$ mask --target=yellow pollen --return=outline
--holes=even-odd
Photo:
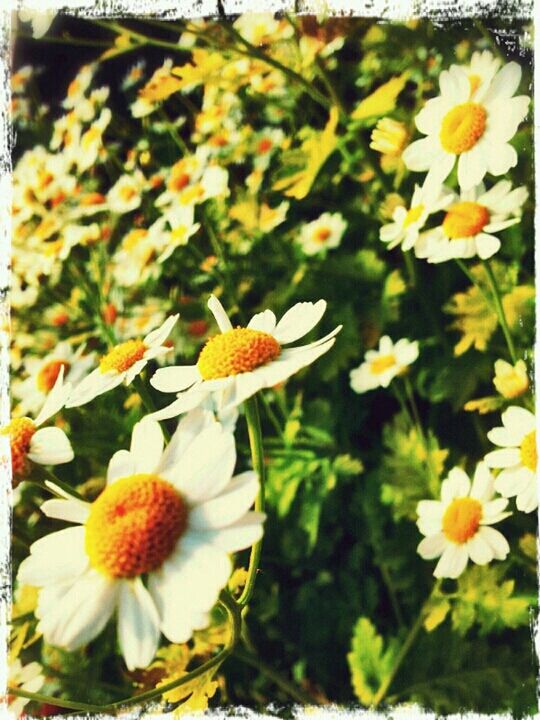
[[[126,186],[121,187],[120,192],[121,199],[127,202],[136,196],[137,194],[136,190],[131,186],[124,185]]]
[[[443,515],[442,524],[442,530],[446,537],[453,542],[458,544],[462,544],[466,542],[476,534],[482,518],[482,505],[478,500],[468,497],[462,497],[453,499]]]
[[[70,363],[64,360],[52,360],[43,366],[38,373],[36,380],[36,383],[39,390],[43,392],[48,392],[53,388],[55,383],[62,368],[64,368],[64,375],[66,375],[70,367]]]
[[[127,371],[135,362],[141,360],[147,348],[145,344],[140,340],[129,340],[115,347],[100,360],[99,368],[103,374],[110,371],[123,372]]]
[[[469,78],[470,88],[470,95],[472,96],[476,91],[480,85],[482,81],[480,76],[476,74],[470,74],[468,80]]]
[[[86,524],[85,546],[91,565],[106,576],[116,578],[132,578],[158,569],[174,549],[187,524],[188,508],[181,496],[170,483],[153,474],[136,474],[118,480],[109,485],[92,504]]]
[[[378,375],[383,373],[387,370],[392,367],[396,364],[396,358],[392,353],[387,355],[378,357],[371,361],[370,362],[370,370],[372,374]]]
[[[417,221],[420,217],[424,211],[424,204],[420,204],[410,208],[407,213],[404,222],[404,227],[406,228]]]
[[[443,119],[440,134],[440,140],[443,148],[449,153],[460,154],[471,149],[484,134],[486,127],[487,114],[485,109],[482,105],[472,102],[468,102],[457,106],[450,110]]]
[[[203,379],[208,380],[222,378],[251,371],[277,358],[281,351],[281,346],[273,336],[267,333],[247,328],[236,328],[209,339],[201,352],[197,365]]]
[[[314,240],[317,242],[322,243],[326,242],[331,235],[331,230],[327,227],[319,227],[314,234]]]
[[[14,418],[9,424],[0,430],[0,434],[9,436],[10,445],[12,470],[13,477],[24,475],[26,470],[27,464],[26,458],[30,445],[31,439],[36,431],[36,427],[33,421],[29,417]]]
[[[536,473],[537,465],[537,454],[536,435],[536,431],[532,431],[525,436],[521,442],[520,451],[521,461],[523,466]]]
[[[453,239],[471,237],[482,231],[485,226],[489,223],[490,217],[488,209],[484,206],[474,202],[466,201],[456,203],[450,207],[443,221],[442,227],[444,232],[449,239]]]

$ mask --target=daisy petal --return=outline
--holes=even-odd
[[[253,316],[248,325],[248,328],[272,334],[276,326],[276,315],[270,310],[266,310]]]
[[[491,548],[493,553],[493,557],[498,560],[504,560],[510,551],[508,543],[504,536],[497,530],[488,526],[481,526],[478,533],[483,540],[486,541]]]
[[[73,459],[74,455],[70,442],[63,430],[56,427],[46,427],[36,431],[31,440],[28,457],[32,461],[43,465],[54,464],[61,464],[69,462]]]
[[[146,347],[158,346],[162,344],[171,332],[179,317],[179,313],[167,318],[160,327],[152,331],[146,335],[143,341]]]
[[[158,422],[152,419],[145,417],[139,422],[135,424],[132,433],[130,453],[135,463],[135,473],[154,473],[161,459],[164,443],[163,434]]]
[[[446,577],[456,579],[465,570],[468,560],[468,554],[465,546],[450,543],[444,551],[433,573],[435,577],[439,578]]]
[[[235,477],[222,493],[216,497],[195,507],[191,512],[189,520],[190,526],[196,529],[219,528],[226,527],[240,518],[252,505],[259,489],[259,482],[256,473],[251,470]]]
[[[216,296],[211,295],[207,304],[214,317],[221,332],[224,333],[234,328],[222,305]]]
[[[321,319],[326,309],[326,301],[320,299],[317,303],[305,302],[298,303],[288,310],[278,323],[274,330],[273,335],[280,344],[285,344],[290,343],[306,335]]]
[[[61,499],[52,499],[44,502],[41,506],[41,510],[47,517],[59,519],[80,524],[84,524],[90,511],[90,504],[76,499],[65,500]]]
[[[520,464],[520,451],[516,448],[505,448],[507,449],[496,450],[489,453],[485,456],[484,460],[489,467],[494,468],[505,468]]]
[[[441,556],[448,543],[448,542],[443,533],[441,532],[424,538],[418,545],[417,551],[422,558],[429,560]]]
[[[139,577],[132,581],[124,581],[120,583],[118,621],[118,635],[120,647],[126,663],[128,670],[147,667],[154,657],[158,644],[160,632],[160,619],[155,605],[150,594]]]
[[[78,526],[58,531],[45,536],[31,545],[31,554],[21,563],[18,574],[19,582],[40,587],[46,585],[57,584],[76,579],[88,568],[88,558],[84,549],[85,535],[85,528]]]
[[[129,451],[123,449],[118,451],[114,454],[109,462],[107,473],[107,483],[109,484],[119,479],[135,474],[135,459]]]
[[[199,371],[196,366],[172,366],[158,369],[154,374],[150,380],[150,384],[156,389],[162,392],[178,392],[188,388],[201,379]]]
[[[491,547],[488,543],[482,536],[480,532],[479,532],[466,543],[467,550],[472,561],[478,565],[484,565],[490,562],[493,558],[493,551]]]
[[[206,542],[215,545],[228,553],[238,552],[249,547],[258,541],[263,536],[263,523],[266,517],[265,513],[253,512],[249,512],[234,523],[224,528],[213,530],[197,531],[197,536]]]

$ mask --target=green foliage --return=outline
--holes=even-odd
[[[376,629],[368,618],[360,617],[355,626],[352,641],[351,651],[347,656],[350,669],[353,688],[358,699],[363,705],[370,706],[381,684],[392,669],[399,646],[395,638],[385,643],[382,636],[378,634]]]

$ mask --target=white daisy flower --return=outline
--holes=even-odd
[[[459,197],[455,195],[449,197],[450,203],[441,226],[423,233],[415,246],[415,253],[417,257],[424,259],[431,263],[438,263],[457,258],[470,258],[476,256],[486,259],[494,255],[501,248],[501,242],[493,233],[499,232],[519,222],[521,208],[528,196],[527,188],[523,186],[513,189],[509,180],[501,180],[487,192],[483,184],[462,192]]]
[[[38,428],[63,408],[72,389],[71,383],[63,384],[64,367],[61,367],[53,387],[47,396],[43,405],[35,420],[25,416],[12,419],[7,425],[0,429],[0,435],[8,436],[10,446],[12,474],[15,485],[27,473],[28,467],[27,460],[44,465],[54,465],[70,462],[74,456],[70,442],[63,430],[57,427]]]
[[[245,327],[234,328],[220,302],[215,296],[211,296],[207,304],[215,318],[221,333],[209,339],[200,354],[197,364],[193,366],[175,366],[158,369],[149,382],[161,392],[178,392],[177,400],[161,412],[161,417],[171,417],[198,405],[206,399],[209,393],[221,393],[220,411],[224,412],[238,405],[262,389],[278,384],[313,362],[331,348],[341,325],[324,337],[304,346],[289,348],[282,347],[306,335],[320,320],[326,309],[326,301],[296,303],[277,323],[274,313],[269,310],[256,314]],[[163,415],[166,410],[171,415]]]
[[[25,380],[12,382],[12,392],[20,401],[17,408],[22,414],[35,413],[41,408],[47,395],[51,391],[55,384],[62,367],[64,371],[64,379],[69,381],[72,386],[81,380],[93,365],[95,360],[94,352],[83,356],[84,349],[82,345],[75,351],[68,342],[60,342],[53,351],[43,358],[27,357],[24,361],[24,369],[29,374]]]
[[[40,690],[44,683],[45,679],[42,673],[42,666],[37,662],[31,662],[23,666],[20,659],[16,657],[15,661],[9,662],[9,675],[7,685],[7,701],[10,713],[17,718],[21,716],[26,705],[30,700],[23,697],[17,697],[10,693],[11,689],[20,689],[27,692],[36,693]]]
[[[130,175],[126,174],[121,176],[111,188],[107,195],[107,201],[109,209],[114,213],[123,214],[132,211],[140,206],[142,197],[141,194],[145,184],[145,179],[143,174],[139,171]]]
[[[441,184],[452,170],[457,158],[458,164],[458,180],[461,188],[467,190],[479,184],[487,172],[499,177],[517,164],[517,152],[509,143],[528,111],[530,98],[524,95],[513,97],[521,79],[521,68],[516,62],[510,62],[500,69],[490,83],[479,88],[471,99],[471,84],[466,71],[455,65],[440,74],[440,87],[441,95],[428,101],[415,120],[418,129],[428,137],[414,142],[405,149],[402,157],[407,167],[414,171],[428,171],[428,179]]]
[[[199,409],[183,418],[165,451],[159,423],[145,418],[134,426],[130,450],[120,450],[112,456],[107,473],[107,486],[92,504],[59,492],[62,497],[44,502],[41,509],[49,517],[77,524],[41,538],[31,546],[31,555],[19,566],[18,581],[41,588],[37,605],[38,629],[49,643],[71,651],[93,641],[117,610],[119,646],[129,670],[148,666],[156,653],[161,633],[172,643],[185,643],[191,638],[193,631],[208,626],[210,612],[229,577],[232,567],[229,554],[247,548],[262,537],[264,514],[249,511],[260,488],[256,473],[249,471],[233,477],[236,455],[234,437],[208,414]]]
[[[488,432],[487,436],[490,441],[501,448],[488,453],[484,459],[489,467],[502,469],[495,481],[496,490],[506,498],[517,496],[516,505],[519,510],[528,513],[534,511],[538,505],[537,480],[537,461],[536,422],[534,414],[520,406],[512,406],[503,412],[501,417],[503,426],[495,428]]]
[[[382,226],[380,230],[380,240],[388,245],[389,250],[401,244],[402,250],[407,251],[414,247],[418,240],[420,232],[429,216],[447,207],[454,197],[453,193],[443,186],[425,182],[423,186],[416,185],[409,208],[399,206],[395,208],[392,217],[393,222]]]
[[[378,350],[368,350],[365,355],[365,360],[359,367],[352,370],[350,374],[350,383],[353,390],[357,393],[362,393],[380,387],[386,388],[397,375],[403,373],[407,367],[417,359],[419,351],[418,342],[401,339],[394,344],[389,336],[382,336],[380,341]]]
[[[453,468],[441,486],[441,501],[429,500],[420,501],[417,507],[419,518],[416,525],[425,537],[418,546],[418,552],[423,559],[440,558],[433,573],[435,577],[457,578],[466,568],[469,558],[478,565],[484,565],[495,559],[504,560],[509,552],[509,544],[501,533],[490,526],[512,514],[504,511],[509,501],[503,498],[494,498],[494,479],[485,463],[481,462],[477,466],[472,484],[467,474],[460,468]]]
[[[122,384],[129,385],[136,376],[140,374],[150,360],[157,357],[170,350],[164,343],[178,319],[179,314],[168,317],[162,325],[145,336],[143,340],[137,339],[128,340],[114,347],[105,355],[101,359],[98,367],[83,379],[73,390],[65,407],[69,408],[81,406],[89,402],[98,396]]]
[[[332,213],[324,212],[320,217],[313,221],[303,225],[297,240],[303,251],[307,255],[313,255],[324,253],[329,249],[339,246],[343,235],[347,227],[347,223],[340,213]]]
[[[490,84],[500,67],[501,63],[500,59],[496,57],[488,50],[481,51],[477,51],[473,52],[469,65],[460,67],[467,73],[470,86],[470,97],[474,97],[476,93],[481,94],[483,87]]]

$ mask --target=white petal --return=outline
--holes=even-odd
[[[484,457],[484,460],[489,467],[494,468],[502,468],[511,467],[520,463],[520,451],[516,448],[508,448],[506,449],[496,450],[489,453]]]
[[[515,62],[511,62],[504,65],[497,73],[493,79],[483,99],[484,104],[488,104],[496,99],[508,99],[512,97],[518,88],[521,78],[521,67]]]
[[[41,410],[34,421],[36,426],[40,426],[42,424],[64,407],[71,393],[72,389],[71,383],[63,384],[64,366],[62,366],[52,389],[49,393]]]
[[[408,169],[415,171],[424,171],[429,170],[433,163],[437,162],[443,154],[438,144],[436,137],[432,136],[427,137],[416,141],[406,147],[402,155],[403,160]],[[454,161],[454,156],[452,156],[452,165]],[[445,180],[446,175],[441,180]]]
[[[432,559],[441,556],[448,543],[447,539],[442,532],[424,538],[418,545],[417,551],[423,559]]]
[[[512,497],[518,495],[526,490],[531,482],[535,482],[535,474],[526,468],[520,466],[503,469],[498,475],[495,482],[495,487],[498,492],[506,498]]]
[[[223,333],[234,328],[222,305],[216,296],[211,295],[208,301],[208,307],[214,316],[220,330]]]
[[[199,408],[192,410],[182,418],[178,424],[177,428],[166,447],[162,455],[161,460],[156,472],[166,478],[170,475],[169,474],[182,460],[184,454],[189,446],[196,438],[200,434],[207,428],[214,425],[216,421],[213,413]]]
[[[429,170],[425,182],[429,184],[439,184],[443,183],[451,172],[455,164],[456,156],[439,150],[434,157],[433,162],[429,164]]]
[[[240,518],[252,506],[259,489],[259,482],[256,473],[249,471],[235,477],[220,495],[195,507],[191,512],[189,518],[189,525],[195,529],[218,528],[226,527]]]
[[[444,551],[433,573],[435,577],[439,578],[446,577],[455,579],[463,572],[466,567],[468,560],[468,553],[465,546],[450,543]]]
[[[320,299],[317,303],[305,302],[298,303],[288,310],[278,323],[273,333],[274,336],[280,344],[285,344],[290,343],[306,335],[321,319],[326,309],[326,301]]]
[[[276,324],[276,315],[270,310],[266,310],[253,316],[247,327],[251,329],[257,330],[271,334],[273,334]]]
[[[266,517],[265,513],[253,512],[249,512],[234,523],[224,528],[212,530],[200,530],[195,533],[204,542],[213,544],[228,553],[238,552],[249,547],[258,541],[263,536],[263,523]]]
[[[490,562],[493,558],[493,550],[481,533],[479,532],[469,540],[466,545],[471,560],[478,565],[484,565]]]
[[[168,317],[160,327],[147,334],[143,341],[146,347],[157,346],[161,346],[171,332],[179,317],[176,313],[175,315]]]
[[[90,511],[90,504],[76,499],[71,499],[67,500],[61,499],[52,499],[44,502],[41,506],[42,512],[48,517],[54,518],[76,523],[84,524]]]
[[[432,135],[440,133],[441,124],[444,117],[451,108],[447,98],[439,97],[427,101],[424,107],[418,114],[415,119],[415,123],[419,131],[425,135]]]
[[[160,632],[160,619],[155,604],[139,577],[132,581],[124,581],[120,583],[118,620],[118,639],[128,670],[147,667],[154,657],[158,644]]]
[[[73,459],[74,455],[70,442],[63,430],[56,427],[46,427],[36,431],[31,440],[28,454],[28,458],[34,462],[45,465],[50,464],[61,464],[69,462]]]
[[[72,651],[86,644],[96,637],[103,629],[114,611],[116,600],[118,583],[93,570],[87,570],[62,596],[58,598],[55,606],[42,615],[38,628],[49,643],[65,648]]]
[[[107,473],[107,483],[109,484],[121,478],[127,477],[135,474],[135,459],[129,451],[123,449],[118,451],[114,454],[109,462]]]
[[[87,569],[89,561],[85,551],[85,529],[80,526],[68,528],[45,536],[31,545],[31,554],[19,566],[18,578],[20,582],[38,587],[75,580]]]
[[[125,372],[123,381],[125,385],[129,385],[137,375],[139,375],[146,366],[148,362],[149,356],[151,357],[151,353],[145,353],[145,358],[140,360],[136,362]]]
[[[465,190],[472,188],[481,182],[486,172],[486,162],[481,144],[477,144],[470,150],[460,155],[458,162],[458,180],[461,188]]]
[[[498,100],[490,104],[488,125],[490,134],[497,138],[498,142],[507,142],[511,140],[515,133],[519,125],[526,118],[529,108],[530,98],[526,96],[519,96],[508,99]]]
[[[487,168],[490,173],[497,176],[507,173],[511,168],[516,166],[518,159],[517,153],[514,147],[507,143],[498,145],[497,148],[490,153],[486,155]]]
[[[125,373],[109,372],[103,374],[98,367],[85,378],[73,389],[65,406],[67,408],[77,407],[86,404],[98,396],[116,387],[122,383],[125,377]]]
[[[150,473],[155,472],[160,462],[164,443],[163,434],[158,422],[145,416],[142,420],[135,424],[132,433],[130,453],[135,462],[135,473]]]
[[[505,498],[496,498],[496,499],[488,502],[483,505],[483,508],[481,524],[486,525],[492,525],[510,515],[510,513],[504,512],[508,504],[508,500]]]
[[[456,467],[449,471],[447,479],[443,481],[441,491],[441,496],[443,503],[446,503],[457,497],[464,497],[469,494],[470,486],[470,481],[466,473],[460,468]]]
[[[488,543],[492,550],[494,558],[500,560],[504,560],[510,551],[508,543],[504,536],[497,530],[488,526],[481,526],[479,530],[479,535]]]
[[[160,421],[172,418],[196,408],[202,404],[211,394],[203,390],[191,390],[179,394],[176,400],[163,408],[147,416],[153,420]]]
[[[176,468],[169,470],[167,478],[174,483],[186,498],[189,504],[196,504],[212,498],[221,492],[231,480],[236,462],[236,453],[234,437],[231,433],[225,432],[221,424],[216,423],[206,429],[193,441],[184,454],[181,461]]]
[[[493,496],[494,484],[494,479],[488,467],[484,462],[480,462],[477,466],[471,488],[470,496],[479,500],[482,502],[487,502]]]
[[[538,506],[538,490],[535,476],[528,485],[517,497],[516,504],[518,510],[527,513],[533,512]]]
[[[492,443],[500,447],[507,448],[514,448],[520,445],[523,438],[523,433],[519,427],[496,427],[487,432],[487,437]]]
[[[535,415],[524,408],[517,406],[511,406],[502,414],[501,418],[504,426],[512,430],[515,428],[520,430],[524,435],[535,430],[536,424]]]
[[[192,366],[172,366],[158,369],[150,379],[150,383],[153,387],[162,392],[178,392],[190,387],[196,382],[201,380],[201,375],[196,365]]]
[[[482,259],[488,259],[498,252],[501,246],[500,240],[496,237],[487,233],[481,233],[476,236],[475,240],[478,256]]]

